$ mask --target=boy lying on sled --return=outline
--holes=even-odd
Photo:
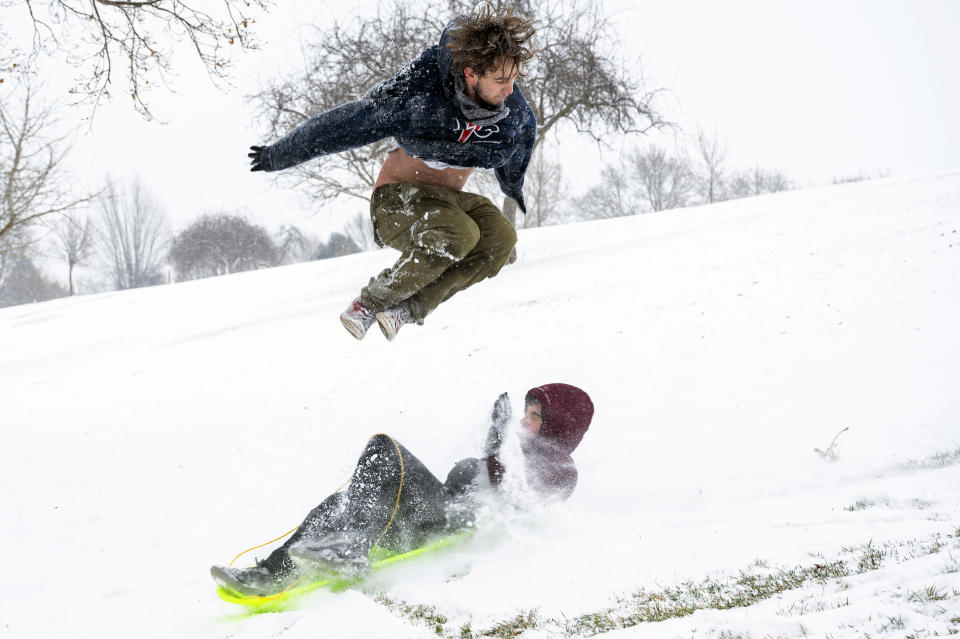
[[[431,538],[473,526],[479,491],[498,491],[505,469],[499,458],[504,429],[512,414],[508,396],[504,392],[495,403],[484,458],[467,458],[456,463],[443,484],[404,447],[385,434],[374,435],[367,443],[346,490],[329,496],[313,509],[293,535],[264,560],[249,568],[211,567],[212,576],[219,586],[242,595],[268,596],[280,593],[308,574],[333,571],[341,575],[361,575],[369,568],[368,553],[375,544],[400,553],[420,547]],[[543,498],[568,498],[577,483],[577,469],[570,455],[589,428],[594,406],[586,392],[569,384],[555,383],[532,388],[526,395],[521,442],[527,484]]]

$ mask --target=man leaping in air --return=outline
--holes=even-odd
[[[251,146],[251,171],[278,171],[322,155],[340,152],[393,136],[398,146],[389,152],[371,195],[371,214],[377,243],[402,251],[397,263],[371,279],[341,315],[341,322],[354,337],[361,340],[375,320],[390,341],[405,323],[421,323],[437,306],[461,290],[500,272],[517,240],[514,228],[488,198],[461,190],[476,167],[493,168],[501,188],[525,213],[522,186],[536,137],[536,121],[527,101],[514,84],[533,53],[528,43],[534,32],[531,21],[506,12],[494,12],[486,5],[472,16],[457,17],[446,26],[437,45],[431,46],[393,78],[370,89],[364,97],[312,117],[269,146]]]

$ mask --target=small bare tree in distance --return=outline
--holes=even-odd
[[[652,146],[646,149],[636,149],[630,153],[627,165],[627,177],[637,186],[639,198],[649,206],[649,210],[658,211],[682,207],[688,204],[694,191],[693,177],[685,161],[679,157],[669,154],[664,148]]]
[[[724,165],[727,155],[726,147],[716,134],[708,133],[702,126],[698,126],[690,164],[697,188],[704,202],[709,204],[726,199],[723,191],[724,185]]]
[[[741,198],[789,190],[793,188],[791,180],[784,174],[778,171],[764,169],[759,166],[733,174],[728,182],[728,194],[731,199]]]
[[[15,265],[19,263],[21,260],[26,259],[26,248],[19,243],[15,246],[11,246],[5,250],[0,250],[0,289],[4,288],[7,280],[13,271]]]
[[[53,224],[53,244],[58,256],[68,264],[68,273],[69,295],[75,295],[73,273],[75,267],[84,263],[93,255],[95,232],[92,220],[89,215],[71,214],[65,214]]]
[[[282,225],[278,231],[273,235],[273,242],[276,248],[278,264],[290,264],[307,260],[319,241],[313,237],[305,234],[295,225]]]
[[[369,214],[362,213],[358,213],[348,220],[343,229],[343,233],[352,240],[357,247],[359,251],[365,251],[377,248],[372,223]]]
[[[318,260],[340,257],[362,251],[361,249],[352,238],[339,231],[334,231],[330,236],[327,242],[321,242],[317,247],[311,259]]]
[[[155,196],[147,190],[139,178],[134,177],[123,188],[111,179],[98,199],[100,214],[98,231],[103,270],[115,289],[127,289],[164,283],[163,269],[169,233],[166,216]]]
[[[61,285],[47,278],[31,259],[22,253],[18,258],[9,265],[6,276],[0,284],[0,307],[43,301],[65,296],[66,291]]]
[[[248,221],[237,215],[222,213],[204,215],[174,237],[170,249],[170,260],[176,270],[178,279],[189,280],[269,267],[279,263],[279,254],[273,241],[265,229]]]
[[[608,164],[602,169],[600,184],[590,188],[584,195],[574,199],[574,206],[581,217],[588,219],[597,219],[621,217],[638,213],[640,207],[633,189],[622,166]]]

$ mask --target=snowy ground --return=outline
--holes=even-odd
[[[447,303],[422,327],[406,327],[392,344],[375,333],[359,344],[343,330],[336,317],[366,279],[396,257],[388,251],[168,286],[0,309],[0,519],[4,558],[0,576],[0,637],[453,637],[493,632],[530,639],[609,630],[610,637],[926,637],[960,630],[960,172],[921,178],[854,183],[665,213],[520,232],[520,262]],[[582,483],[568,503],[518,517],[492,517],[462,551],[387,572],[360,590],[316,594],[293,612],[248,616],[217,598],[207,568],[293,527],[314,504],[345,481],[368,435],[388,431],[443,477],[455,460],[478,452],[494,397],[509,390],[516,405],[531,386],[558,380],[580,385],[593,396],[595,420],[576,455]],[[629,624],[643,601],[661,604],[666,620]],[[815,455],[844,427],[835,463]],[[756,580],[790,574],[796,587],[757,588]],[[715,610],[718,594],[730,606]]]

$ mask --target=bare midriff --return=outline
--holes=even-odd
[[[429,167],[422,161],[407,154],[401,147],[389,153],[383,165],[375,184],[375,188],[385,184],[414,184],[446,187],[460,191],[474,170],[473,168],[458,168],[436,169]]]

